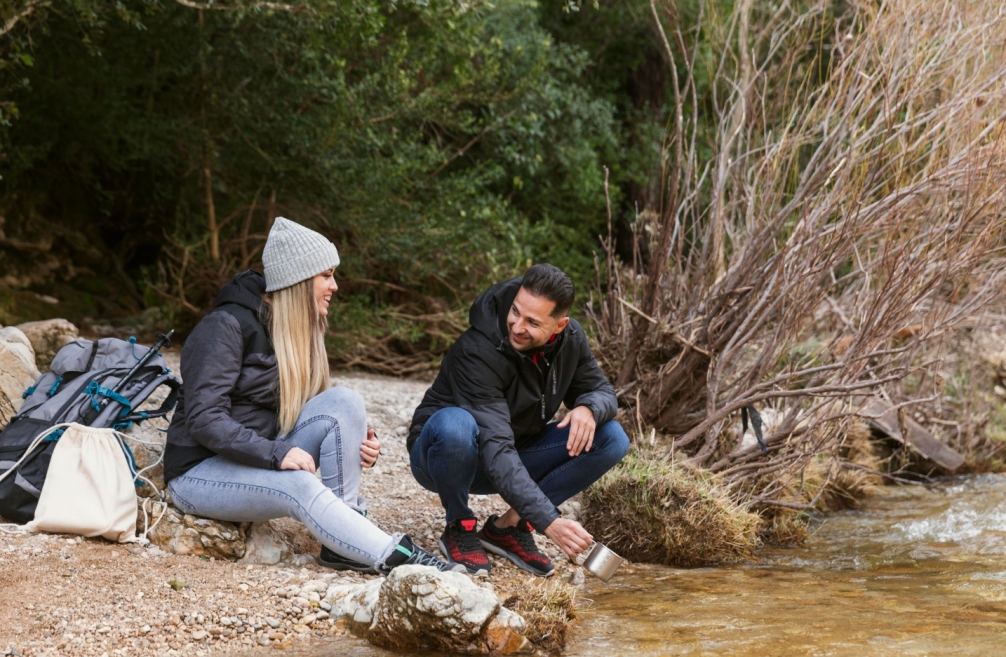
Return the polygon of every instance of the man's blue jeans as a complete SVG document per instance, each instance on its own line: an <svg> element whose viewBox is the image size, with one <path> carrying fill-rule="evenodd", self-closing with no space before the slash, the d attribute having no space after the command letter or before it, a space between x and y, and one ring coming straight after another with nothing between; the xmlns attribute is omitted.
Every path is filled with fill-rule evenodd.
<svg viewBox="0 0 1006 657"><path fill-rule="evenodd" d="M430 417L412 448L410 455L412 474L423 487L438 494L445 509L447 523L475 515L468 505L468 494L496 494L496 489L485 473L479 456L478 441L479 429L472 415L459 407L448 407L440 410ZM533 480L553 504L557 506L588 487L622 459L628 450L630 440L618 422L612 420L597 426L591 450L581 452L577 457L570 457L566 447L570 427L558 428L556 423L549 423L530 444L518 451L519 457Z"/></svg>

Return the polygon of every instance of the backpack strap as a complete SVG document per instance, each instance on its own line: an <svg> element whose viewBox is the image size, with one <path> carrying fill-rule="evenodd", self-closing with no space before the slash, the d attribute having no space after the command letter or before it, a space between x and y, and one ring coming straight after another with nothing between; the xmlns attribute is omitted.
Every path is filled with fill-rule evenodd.
<svg viewBox="0 0 1006 657"><path fill-rule="evenodd" d="M66 401L52 417L52 422L56 423L60 422L70 408L76 403L80 403L81 399L80 395L85 391L89 384L111 370L104 370L95 373L82 382L73 394L69 395ZM30 409L23 409L9 421L8 426L23 418L31 416L29 414L37 409L44 404L40 404Z"/></svg>
<svg viewBox="0 0 1006 657"><path fill-rule="evenodd" d="M128 414L132 407L131 401L127 398L111 389L100 386L96 381L92 380L83 391L90 396L90 405L94 411L99 413L102 409L97 397L102 396L118 403L123 407L119 416L124 416Z"/></svg>
<svg viewBox="0 0 1006 657"><path fill-rule="evenodd" d="M114 426L118 429L120 426L124 427L133 422L141 422L145 420L165 416L175 407L182 385L180 381L171 376L165 375L162 381L158 382L155 388L160 385L167 385L170 389L169 394L157 410L144 412L138 411L130 413L120 418Z"/></svg>
<svg viewBox="0 0 1006 657"><path fill-rule="evenodd" d="M81 401L80 396L90 384L102 375L106 374L109 370L93 373L93 376L87 378L68 399L60 409L56 413L52 418L58 422L73 405Z"/></svg>
<svg viewBox="0 0 1006 657"><path fill-rule="evenodd" d="M98 350L99 346L99 341L95 339L92 343L92 347L88 362L86 366L84 371L90 371L92 366L95 360Z"/></svg>

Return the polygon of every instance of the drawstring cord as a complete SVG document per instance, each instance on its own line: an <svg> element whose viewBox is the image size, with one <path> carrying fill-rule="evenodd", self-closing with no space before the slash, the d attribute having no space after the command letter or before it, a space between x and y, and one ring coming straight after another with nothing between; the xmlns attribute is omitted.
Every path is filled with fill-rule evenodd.
<svg viewBox="0 0 1006 657"><path fill-rule="evenodd" d="M163 450L157 460L152 464L140 470L136 470L135 460L127 459L127 463L135 480L143 481L154 490L163 506L160 514L151 526L150 521L151 514L148 515L147 505L153 498L144 498L141 508L144 519L144 530L137 540L141 544L146 545L150 543L148 535L159 523L167 513L167 507L163 494L151 480L143 474L159 465L163 462ZM144 440L113 430L124 451L131 453L124 440L130 440L136 443L147 445L162 447L161 443Z"/></svg>

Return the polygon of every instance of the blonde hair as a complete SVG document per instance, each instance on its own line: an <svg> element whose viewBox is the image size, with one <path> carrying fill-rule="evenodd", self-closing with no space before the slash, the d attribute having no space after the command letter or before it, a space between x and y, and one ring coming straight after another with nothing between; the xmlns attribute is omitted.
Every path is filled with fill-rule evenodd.
<svg viewBox="0 0 1006 657"><path fill-rule="evenodd" d="M278 423L280 436L291 432L305 404L313 397L330 387L329 365L324 343L325 320L319 313L313 290L313 278L272 292L268 316L270 330L276 355L279 377L279 408Z"/></svg>

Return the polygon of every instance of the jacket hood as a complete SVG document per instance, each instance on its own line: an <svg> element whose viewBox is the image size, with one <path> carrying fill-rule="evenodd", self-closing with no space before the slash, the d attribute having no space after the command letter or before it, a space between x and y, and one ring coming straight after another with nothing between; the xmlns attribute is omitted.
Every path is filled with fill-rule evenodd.
<svg viewBox="0 0 1006 657"><path fill-rule="evenodd" d="M509 344L506 320L510 308L522 284L522 277L517 277L494 285L479 296L470 308L469 321L471 326L490 340L499 350L509 354L526 355L516 350ZM543 346L540 350L549 353L556 349L570 327L557 335L555 340Z"/></svg>
<svg viewBox="0 0 1006 657"><path fill-rule="evenodd" d="M246 308L257 314L260 312L266 287L265 279L263 275L253 270L248 270L238 274L222 288L214 304L215 308L225 304L236 304Z"/></svg>
<svg viewBox="0 0 1006 657"><path fill-rule="evenodd" d="M505 341L507 334L505 323L505 318L522 282L522 277L517 277L494 285L479 296L470 308L469 317L470 325L489 339L493 344L498 345Z"/></svg>

